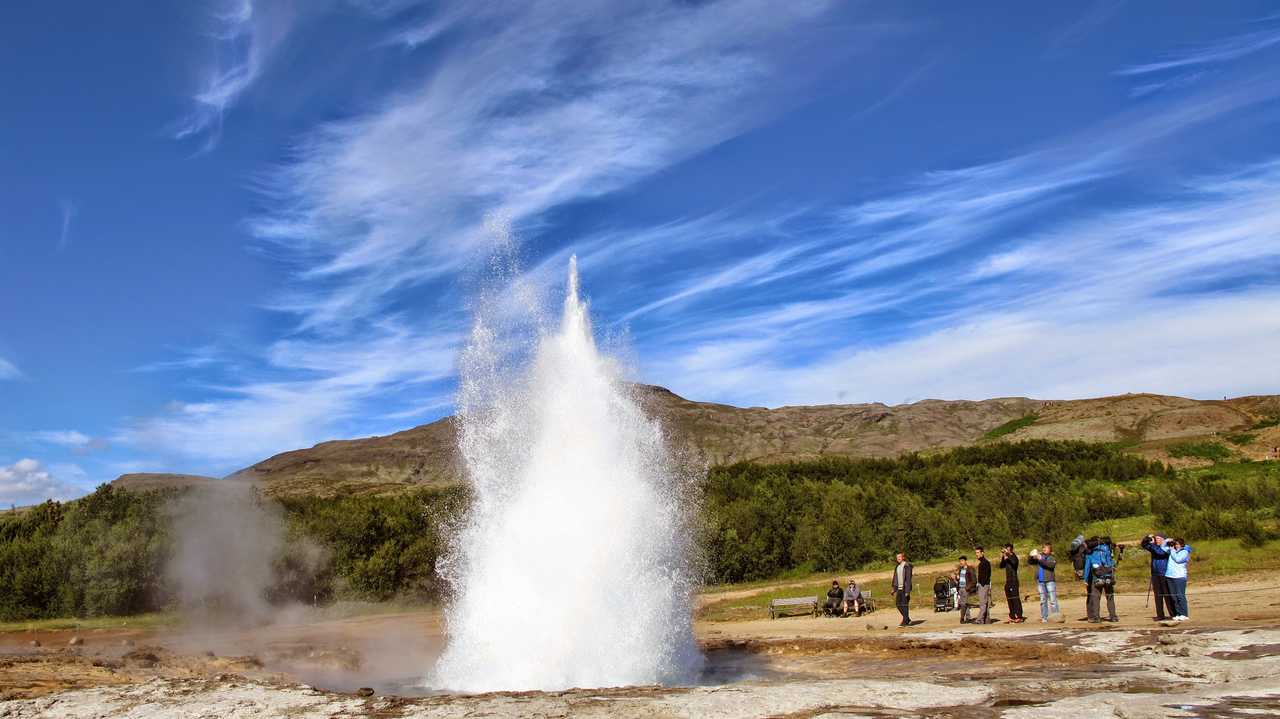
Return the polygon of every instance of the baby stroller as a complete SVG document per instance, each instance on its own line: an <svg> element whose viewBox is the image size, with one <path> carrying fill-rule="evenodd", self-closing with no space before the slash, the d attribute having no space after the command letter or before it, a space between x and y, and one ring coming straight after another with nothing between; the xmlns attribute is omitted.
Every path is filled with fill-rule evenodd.
<svg viewBox="0 0 1280 719"><path fill-rule="evenodd" d="M958 585L948 576L943 575L936 578L933 588L935 612L946 612L957 608Z"/></svg>

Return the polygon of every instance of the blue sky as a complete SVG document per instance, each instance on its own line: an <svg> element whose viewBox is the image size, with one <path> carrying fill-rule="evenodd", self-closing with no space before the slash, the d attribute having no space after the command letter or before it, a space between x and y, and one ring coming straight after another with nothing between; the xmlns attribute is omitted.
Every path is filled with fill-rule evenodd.
<svg viewBox="0 0 1280 719"><path fill-rule="evenodd" d="M1114 2L991 5L760 1L468 3L344 0L153 3L31 2L7 11L0 45L0 504L76 495L125 471L175 471L222 475L274 453L327 439L388 433L450 413L458 349L494 249L513 242L534 294L558 293L569 254L577 253L599 333L634 365L633 376L695 398L750 406L1024 395L1064 399L1143 390L1204 398L1280 391L1280 15L1272 2L1149 4Z"/></svg>

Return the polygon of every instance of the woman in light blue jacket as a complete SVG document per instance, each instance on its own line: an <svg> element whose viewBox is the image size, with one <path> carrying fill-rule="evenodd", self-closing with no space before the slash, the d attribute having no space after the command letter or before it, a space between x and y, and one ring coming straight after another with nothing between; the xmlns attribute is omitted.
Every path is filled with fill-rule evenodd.
<svg viewBox="0 0 1280 719"><path fill-rule="evenodd" d="M1186 596L1187 576L1187 566L1192 549L1182 538L1175 538L1166 541L1164 546L1169 555L1165 570L1165 576L1169 591L1172 596L1176 610L1173 619L1177 621L1184 621L1188 619L1189 613Z"/></svg>

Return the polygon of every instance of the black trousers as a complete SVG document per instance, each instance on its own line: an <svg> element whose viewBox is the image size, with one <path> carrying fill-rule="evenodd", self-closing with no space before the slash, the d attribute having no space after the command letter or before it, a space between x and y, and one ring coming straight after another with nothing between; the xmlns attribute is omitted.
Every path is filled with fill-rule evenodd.
<svg viewBox="0 0 1280 719"><path fill-rule="evenodd" d="M910 624L909 609L909 605L910 593L898 591L895 595L896 606L902 617L902 624Z"/></svg>
<svg viewBox="0 0 1280 719"><path fill-rule="evenodd" d="M1152 591L1156 598L1156 608L1157 620L1171 618L1177 615L1177 610L1175 602L1165 577L1161 575L1151 575Z"/></svg>
<svg viewBox="0 0 1280 719"><path fill-rule="evenodd" d="M1006 600L1008 605L1009 615L1009 619L1020 619L1024 618L1019 585L1006 585L1005 590Z"/></svg>

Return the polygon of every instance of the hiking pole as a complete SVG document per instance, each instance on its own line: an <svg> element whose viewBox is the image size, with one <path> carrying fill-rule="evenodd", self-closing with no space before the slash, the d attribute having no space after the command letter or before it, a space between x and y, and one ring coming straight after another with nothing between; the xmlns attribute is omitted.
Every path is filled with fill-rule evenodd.
<svg viewBox="0 0 1280 719"><path fill-rule="evenodd" d="M1146 601L1144 604L1144 608L1149 607L1149 604L1153 587L1153 578L1149 577L1149 586Z"/></svg>

